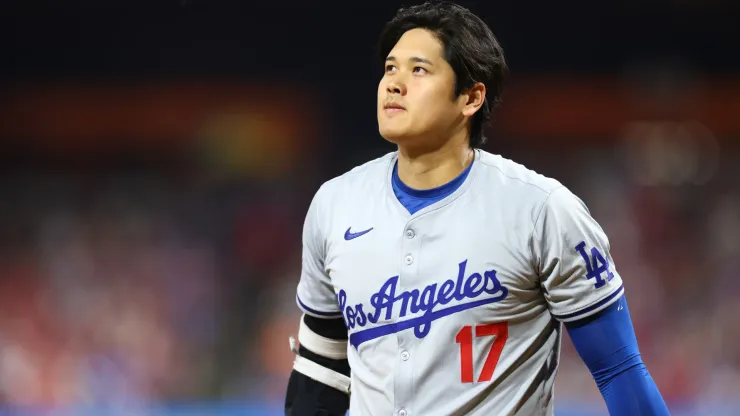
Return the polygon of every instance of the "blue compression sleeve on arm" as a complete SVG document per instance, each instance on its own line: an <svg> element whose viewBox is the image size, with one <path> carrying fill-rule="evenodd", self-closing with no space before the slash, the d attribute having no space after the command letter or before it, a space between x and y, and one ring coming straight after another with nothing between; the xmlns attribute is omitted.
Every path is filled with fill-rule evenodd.
<svg viewBox="0 0 740 416"><path fill-rule="evenodd" d="M626 298L623 296L607 308L594 315L565 325L578 353L591 372L604 399L611 416L630 415L669 415L668 409L655 383L642 360L627 305Z"/></svg>

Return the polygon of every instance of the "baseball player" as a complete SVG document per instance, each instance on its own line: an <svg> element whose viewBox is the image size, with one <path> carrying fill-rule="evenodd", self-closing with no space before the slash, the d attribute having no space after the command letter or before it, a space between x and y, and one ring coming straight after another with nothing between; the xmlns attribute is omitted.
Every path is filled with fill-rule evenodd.
<svg viewBox="0 0 740 416"><path fill-rule="evenodd" d="M285 412L288 416L381 415L414 416L447 415L553 415L554 380L558 364L563 323L596 382L612 415L668 415L668 410L640 355L625 298L623 283L611 257L607 238L582 201L561 184L504 158L478 149L492 109L500 100L506 65L501 47L485 23L465 8L444 1L401 9L381 34L380 51L385 70L378 89L378 121L380 134L399 149L322 184L310 205L304 224L302 270L297 289L297 303L304 313L293 348L297 355L287 390Z"/></svg>

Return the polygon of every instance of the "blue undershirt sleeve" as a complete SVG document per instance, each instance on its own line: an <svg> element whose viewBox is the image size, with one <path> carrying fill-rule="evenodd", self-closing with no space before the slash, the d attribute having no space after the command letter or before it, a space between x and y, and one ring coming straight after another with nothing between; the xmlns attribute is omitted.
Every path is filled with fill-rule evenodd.
<svg viewBox="0 0 740 416"><path fill-rule="evenodd" d="M566 323L567 330L578 353L591 372L604 399L610 415L614 416L653 415L669 415L668 409L656 385L641 358L634 330L627 305L626 299L623 295L620 299L605 309L589 317L577 321Z"/></svg>

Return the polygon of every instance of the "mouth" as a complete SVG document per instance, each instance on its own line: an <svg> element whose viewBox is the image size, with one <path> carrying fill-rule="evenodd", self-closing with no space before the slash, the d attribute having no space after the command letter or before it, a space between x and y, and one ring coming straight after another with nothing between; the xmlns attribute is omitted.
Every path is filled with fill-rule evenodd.
<svg viewBox="0 0 740 416"><path fill-rule="evenodd" d="M387 103L383 106L384 110L387 114L393 114L401 112L406 110L405 107L401 106L400 104L394 103Z"/></svg>

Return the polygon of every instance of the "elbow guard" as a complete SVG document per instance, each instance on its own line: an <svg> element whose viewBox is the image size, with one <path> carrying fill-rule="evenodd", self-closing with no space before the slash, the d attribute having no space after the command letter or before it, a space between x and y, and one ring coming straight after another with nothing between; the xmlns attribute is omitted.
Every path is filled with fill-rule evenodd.
<svg viewBox="0 0 740 416"><path fill-rule="evenodd" d="M350 377L340 372L320 364L315 361L300 355L300 350L296 341L291 335L290 340L290 348L296 355L293 368L297 372L317 381L340 391L346 394L350 394ZM305 315L300 322L298 337L298 342L301 347L319 356L330 360L339 361L343 361L347 359L347 339L339 340L325 337L314 332L305 322Z"/></svg>

